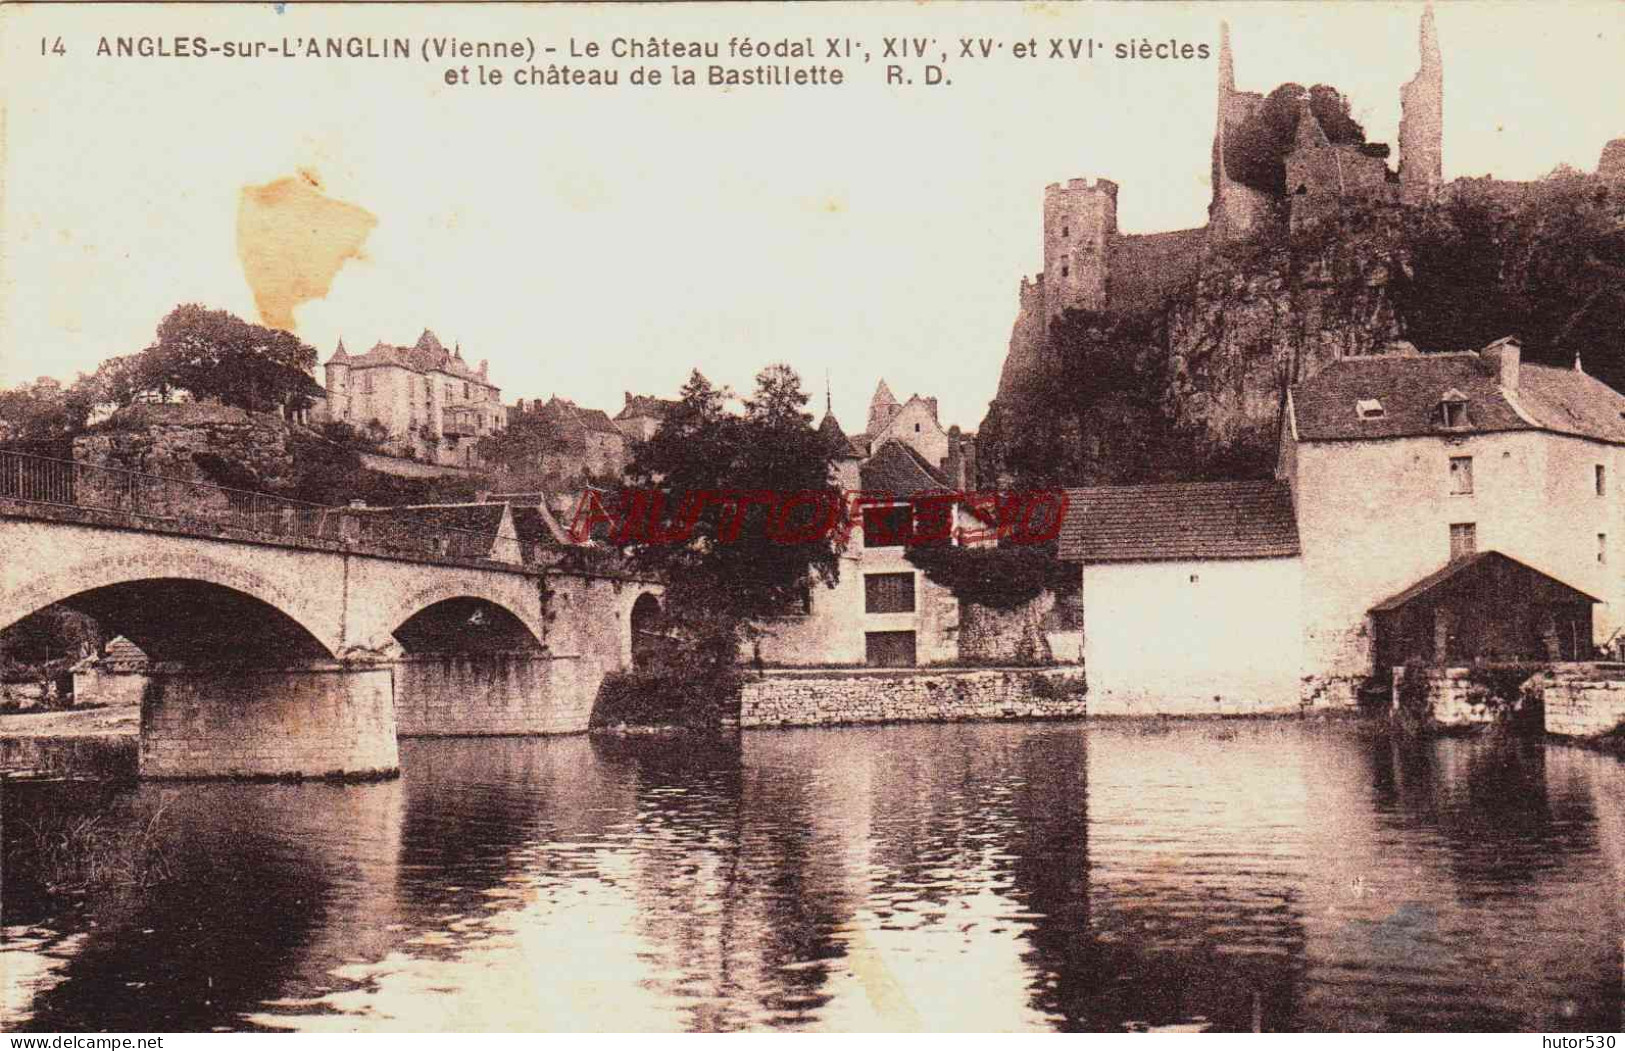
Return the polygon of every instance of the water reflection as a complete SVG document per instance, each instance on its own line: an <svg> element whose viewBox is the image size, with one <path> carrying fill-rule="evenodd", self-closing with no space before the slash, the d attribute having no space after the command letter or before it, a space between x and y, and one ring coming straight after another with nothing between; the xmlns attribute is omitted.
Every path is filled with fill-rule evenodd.
<svg viewBox="0 0 1625 1051"><path fill-rule="evenodd" d="M162 807L178 877L150 891L65 904L7 888L6 1021L32 1030L265 1028L322 1029L1267 1029L1502 1028L1600 1031L1620 1027L1625 839L1625 764L1572 749L1496 741L1401 742L1358 726L1291 723L1148 725L1098 723L749 733L733 743L505 739L408 741L401 782L369 785L143 785L105 802L59 786L13 787L4 798L8 862L18 855L20 821L79 808L106 808L108 822L140 823Z"/></svg>

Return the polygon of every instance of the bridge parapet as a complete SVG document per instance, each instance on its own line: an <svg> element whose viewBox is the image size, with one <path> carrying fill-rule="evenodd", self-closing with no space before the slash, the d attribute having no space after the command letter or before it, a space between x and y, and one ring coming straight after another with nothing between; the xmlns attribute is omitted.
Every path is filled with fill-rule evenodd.
<svg viewBox="0 0 1625 1051"><path fill-rule="evenodd" d="M324 549L350 551L458 564L497 562L518 567L529 561L512 531L467 529L452 520L455 506L401 508L335 507L212 484L0 449L0 514L73 520L116 527Z"/></svg>

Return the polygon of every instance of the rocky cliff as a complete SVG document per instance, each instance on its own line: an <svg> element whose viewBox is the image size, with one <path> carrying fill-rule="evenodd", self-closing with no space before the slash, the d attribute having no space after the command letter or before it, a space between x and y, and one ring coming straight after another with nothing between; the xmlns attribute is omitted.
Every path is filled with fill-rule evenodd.
<svg viewBox="0 0 1625 1051"><path fill-rule="evenodd" d="M1418 208L1385 201L1352 207L1297 233L1275 223L1248 241L1207 248L1192 271L1128 310L1067 314L1044 329L1022 304L997 396L979 432L980 484L1098 484L1262 474L1270 470L1282 389L1338 357L1378 353L1403 340L1427 351L1473 348L1510 333L1521 337L1532 360L1567 365L1580 353L1591 372L1620 387L1625 375L1625 182L1592 175L1518 184L1471 179L1450 185L1440 202Z"/></svg>

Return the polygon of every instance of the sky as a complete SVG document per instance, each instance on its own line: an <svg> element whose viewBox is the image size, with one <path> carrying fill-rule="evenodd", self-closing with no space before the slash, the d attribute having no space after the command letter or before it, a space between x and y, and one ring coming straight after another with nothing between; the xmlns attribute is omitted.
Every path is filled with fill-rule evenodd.
<svg viewBox="0 0 1625 1051"><path fill-rule="evenodd" d="M940 398L942 424L976 428L997 385L1022 276L1040 269L1043 185L1076 176L1105 176L1120 183L1119 224L1126 233L1181 229L1205 222L1219 21L1230 22L1239 88L1264 92L1287 80L1338 85L1372 140L1397 144L1400 86L1415 73L1420 4L1346 3L715 5L626 6L344 6L0 7L0 385L91 370L103 358L142 349L169 308L190 301L260 319L236 246L242 192L307 173L328 197L374 216L356 257L339 265L325 294L293 310L294 330L327 360L340 335L350 350L414 341L426 326L489 370L507 400L557 395L615 412L625 391L672 395L694 367L743 392L763 365L784 361L798 370L821 411L827 374L838 419L858 432L874 385ZM1605 140L1625 134L1625 3L1445 3L1436 11L1445 73L1445 174L1536 178L1561 163L1592 171ZM618 37L704 39L850 36L876 53L839 87L720 89L628 86L610 90L444 84L445 62L97 58L97 40L121 34L247 40L316 35L534 37L541 46ZM1060 36L1208 43L1210 60L958 60L957 38L988 36L1007 43ZM882 36L934 36L951 85L887 87L880 72ZM40 54L41 41L60 37L68 54Z"/></svg>

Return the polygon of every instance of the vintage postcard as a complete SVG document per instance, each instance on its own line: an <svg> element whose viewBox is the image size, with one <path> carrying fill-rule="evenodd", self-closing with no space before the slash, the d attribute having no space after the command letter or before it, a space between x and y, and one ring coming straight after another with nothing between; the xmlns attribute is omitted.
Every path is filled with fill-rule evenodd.
<svg viewBox="0 0 1625 1051"><path fill-rule="evenodd" d="M0 4L0 1018L11 1048L160 1048L240 1034L701 1032L1518 1033L1519 1046L1609 1051L1625 1009L1625 7L1617 3L278 3Z"/></svg>

